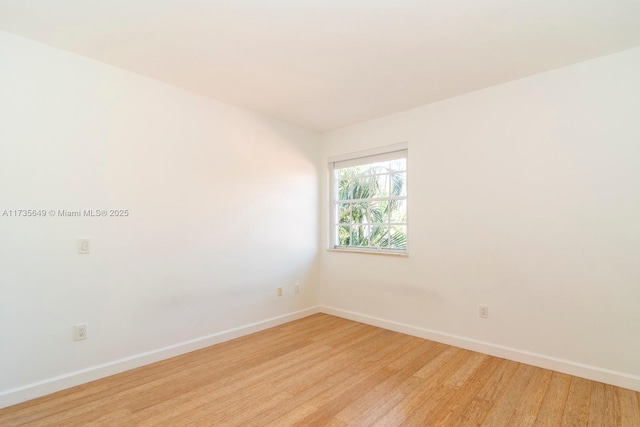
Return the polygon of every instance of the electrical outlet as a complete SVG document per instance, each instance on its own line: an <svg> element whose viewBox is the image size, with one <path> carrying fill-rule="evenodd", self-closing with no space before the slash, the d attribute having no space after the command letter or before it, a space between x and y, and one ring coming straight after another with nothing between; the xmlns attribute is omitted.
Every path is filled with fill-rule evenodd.
<svg viewBox="0 0 640 427"><path fill-rule="evenodd" d="M278 287L277 290L277 296L282 296L283 294L283 287Z"/></svg>
<svg viewBox="0 0 640 427"><path fill-rule="evenodd" d="M78 324L80 325L75 325L74 334L74 340L76 341L83 340L87 339L87 332L88 332L87 328L87 324Z"/></svg>
<svg viewBox="0 0 640 427"><path fill-rule="evenodd" d="M78 254L90 254L90 240L88 239L79 239L78 242L78 251L77 249Z"/></svg>
<svg viewBox="0 0 640 427"><path fill-rule="evenodd" d="M300 294L300 284L298 283L297 282L294 286L295 294Z"/></svg>
<svg viewBox="0 0 640 427"><path fill-rule="evenodd" d="M479 308L479 317L484 318L488 318L488 306L484 305L480 305Z"/></svg>

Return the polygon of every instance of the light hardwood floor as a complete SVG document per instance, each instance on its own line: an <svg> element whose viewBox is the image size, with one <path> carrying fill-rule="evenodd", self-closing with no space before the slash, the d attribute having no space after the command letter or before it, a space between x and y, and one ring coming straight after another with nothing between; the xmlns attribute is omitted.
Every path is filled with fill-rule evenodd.
<svg viewBox="0 0 640 427"><path fill-rule="evenodd" d="M294 322L7 408L0 410L0 426L68 426L93 425L116 426L232 426L456 426L499 425L522 426L640 426L640 393L425 340L323 314L318 314Z"/></svg>

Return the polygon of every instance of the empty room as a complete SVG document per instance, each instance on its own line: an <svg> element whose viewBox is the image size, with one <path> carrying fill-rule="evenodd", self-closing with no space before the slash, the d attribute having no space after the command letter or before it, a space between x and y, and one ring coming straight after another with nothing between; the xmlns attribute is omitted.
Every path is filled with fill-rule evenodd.
<svg viewBox="0 0 640 427"><path fill-rule="evenodd" d="M0 426L640 426L640 2L635 0L443 1L129 0L0 0Z"/></svg>

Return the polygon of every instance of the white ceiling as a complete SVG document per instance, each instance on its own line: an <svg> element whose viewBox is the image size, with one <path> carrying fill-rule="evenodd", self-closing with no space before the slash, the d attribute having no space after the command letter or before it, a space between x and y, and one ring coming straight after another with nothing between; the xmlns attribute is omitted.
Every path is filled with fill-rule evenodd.
<svg viewBox="0 0 640 427"><path fill-rule="evenodd" d="M508 81L640 45L640 0L248 0L0 0L0 28L214 98L322 132Z"/></svg>

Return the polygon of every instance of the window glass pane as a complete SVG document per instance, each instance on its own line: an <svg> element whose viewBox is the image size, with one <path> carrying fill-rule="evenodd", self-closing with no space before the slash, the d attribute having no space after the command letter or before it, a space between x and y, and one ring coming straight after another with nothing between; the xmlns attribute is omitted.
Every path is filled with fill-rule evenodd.
<svg viewBox="0 0 640 427"><path fill-rule="evenodd" d="M387 218L386 211L387 201L374 201L369 203L369 211L370 215L369 220L372 223L383 223L388 221L388 216Z"/></svg>
<svg viewBox="0 0 640 427"><path fill-rule="evenodd" d="M388 173L389 171L389 161L385 161L383 162L379 162L370 164L367 169L366 172L367 174L372 175L384 173Z"/></svg>
<svg viewBox="0 0 640 427"><path fill-rule="evenodd" d="M350 246L367 246L367 242L368 238L364 225L356 225L351 228L351 239Z"/></svg>
<svg viewBox="0 0 640 427"><path fill-rule="evenodd" d="M388 246L388 241L389 227L382 225L374 225L372 227L370 240L371 246L386 247Z"/></svg>
<svg viewBox="0 0 640 427"><path fill-rule="evenodd" d="M407 216L406 207L406 200L394 200L389 202L389 214L391 223L406 223Z"/></svg>
<svg viewBox="0 0 640 427"><path fill-rule="evenodd" d="M366 199L371 197L371 185L372 177L362 177L357 180L357 187L355 193L357 199Z"/></svg>
<svg viewBox="0 0 640 427"><path fill-rule="evenodd" d="M356 224L369 222L368 219L369 216L368 211L368 203L354 203L351 207L351 218L352 222Z"/></svg>
<svg viewBox="0 0 640 427"><path fill-rule="evenodd" d="M372 226L369 224L367 224L363 226L363 231L364 237L362 243L363 246L371 246L371 242Z"/></svg>
<svg viewBox="0 0 640 427"><path fill-rule="evenodd" d="M351 180L346 179L342 179L339 181L338 188L338 200L347 200L352 198L351 195Z"/></svg>
<svg viewBox="0 0 640 427"><path fill-rule="evenodd" d="M381 222L384 223L388 223L389 221L389 211L390 201L386 200L385 201L381 201L379 202L379 206L381 218Z"/></svg>
<svg viewBox="0 0 640 427"><path fill-rule="evenodd" d="M397 173L392 175L391 176L391 196L406 196L406 173Z"/></svg>
<svg viewBox="0 0 640 427"><path fill-rule="evenodd" d="M356 176L363 176L368 175L368 173L369 165L361 165L354 167L354 169L355 173L353 174Z"/></svg>
<svg viewBox="0 0 640 427"><path fill-rule="evenodd" d="M351 178L356 175L355 174L355 168L344 168L336 170L338 171L338 179L343 180L341 179L346 179Z"/></svg>
<svg viewBox="0 0 640 427"><path fill-rule="evenodd" d="M350 223L351 221L350 208L350 204L339 204L338 207L338 222L341 223Z"/></svg>
<svg viewBox="0 0 640 427"><path fill-rule="evenodd" d="M354 190L354 181L351 179L340 180L339 187L339 200L349 200L354 198L353 192Z"/></svg>
<svg viewBox="0 0 640 427"><path fill-rule="evenodd" d="M390 248L402 249L406 248L407 237L406 226L395 226L390 229L390 233L389 244Z"/></svg>
<svg viewBox="0 0 640 427"><path fill-rule="evenodd" d="M371 177L359 177L346 180L341 180L339 184L339 192L338 196L339 200L347 200L366 199L370 197L370 185Z"/></svg>
<svg viewBox="0 0 640 427"><path fill-rule="evenodd" d="M383 174L385 175L380 175L371 177L370 182L370 193L371 197L376 198L388 197L390 188L389 183L390 176L387 174Z"/></svg>
<svg viewBox="0 0 640 427"><path fill-rule="evenodd" d="M337 238L338 240L337 244L341 246L348 246L350 243L351 238L350 231L350 227L348 226L342 226L342 225L338 227L338 234Z"/></svg>
<svg viewBox="0 0 640 427"><path fill-rule="evenodd" d="M404 159L400 159L394 160L390 162L390 169L393 171L406 171L406 158Z"/></svg>

